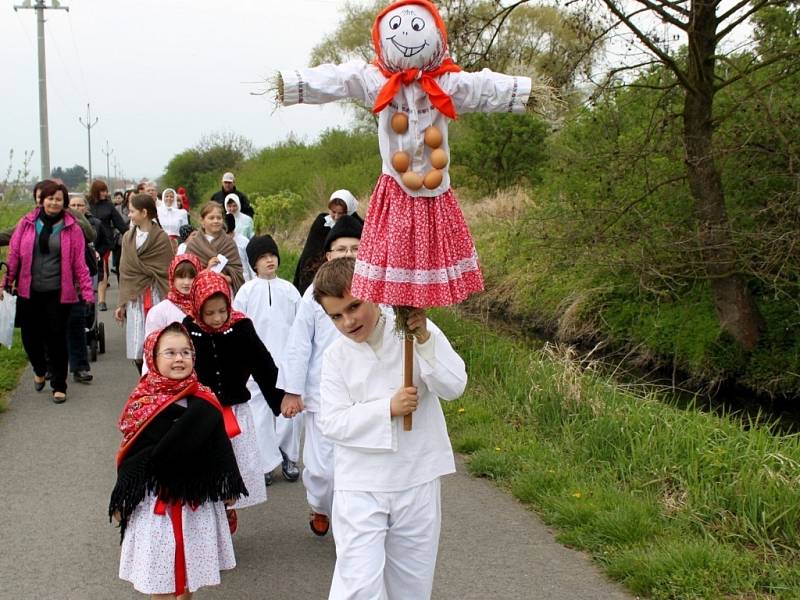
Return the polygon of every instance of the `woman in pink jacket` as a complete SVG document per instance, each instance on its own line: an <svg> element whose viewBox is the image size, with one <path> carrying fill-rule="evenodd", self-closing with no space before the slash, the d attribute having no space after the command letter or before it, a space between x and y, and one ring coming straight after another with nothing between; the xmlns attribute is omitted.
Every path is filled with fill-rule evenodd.
<svg viewBox="0 0 800 600"><path fill-rule="evenodd" d="M41 185L42 205L21 218L10 241L7 272L4 289L17 288L17 320L20 325L23 345L34 370L34 386L37 391L43 390L49 361L54 403L63 403L66 399L68 357L66 331L71 305L81 301L94 302L91 278L85 260L85 245L84 236L75 219L65 209L69 193L64 185L48 180Z"/></svg>

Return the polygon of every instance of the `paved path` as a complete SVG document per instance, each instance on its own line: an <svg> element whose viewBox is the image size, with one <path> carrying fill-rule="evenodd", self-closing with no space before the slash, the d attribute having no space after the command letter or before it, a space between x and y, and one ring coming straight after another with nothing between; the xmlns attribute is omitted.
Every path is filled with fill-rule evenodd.
<svg viewBox="0 0 800 600"><path fill-rule="evenodd" d="M107 329L107 352L93 366L94 382L87 386L71 383L67 404L53 405L47 392L33 392L31 369L24 373L21 384L12 397L10 410L0 416L0 599L57 598L61 600L79 600L144 598L118 577L118 532L105 518L108 497L114 482L113 458L120 439L114 425L122 405L137 378L133 365L124 359L124 339L110 312L100 313ZM444 479L444 521L433 597L438 600L491 600L630 599L619 587L606 581L583 555L560 546L536 516L486 481L471 478L462 471ZM197 598L256 599L326 599L336 551L331 537L317 538L307 529L305 496L301 483L286 483L278 477L266 504L240 511L240 529L234 540L238 567L224 574L221 586L198 592Z"/></svg>

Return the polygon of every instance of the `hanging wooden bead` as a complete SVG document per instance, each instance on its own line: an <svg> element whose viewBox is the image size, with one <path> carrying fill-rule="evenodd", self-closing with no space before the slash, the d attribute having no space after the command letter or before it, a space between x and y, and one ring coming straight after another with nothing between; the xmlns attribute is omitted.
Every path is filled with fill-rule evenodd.
<svg viewBox="0 0 800 600"><path fill-rule="evenodd" d="M419 189L423 186L423 179L421 175L412 171L408 171L403 173L401 178L404 185L408 188L415 191Z"/></svg>
<svg viewBox="0 0 800 600"><path fill-rule="evenodd" d="M423 183L426 188L431 190L437 188L442 182L443 178L443 174L441 170L435 169L427 173L424 178Z"/></svg>
<svg viewBox="0 0 800 600"><path fill-rule="evenodd" d="M404 113L400 112L396 112L392 117L390 123L391 127L393 131L399 134L405 133L408 129L408 116Z"/></svg>
<svg viewBox="0 0 800 600"><path fill-rule="evenodd" d="M431 148L435 149L442 145L443 138L442 133L437 127L433 126L429 126L424 133L424 140L425 144Z"/></svg>
<svg viewBox="0 0 800 600"><path fill-rule="evenodd" d="M449 160L447 153L441 148L437 148L431 152L430 157L430 161L432 166L436 169L442 169L448 164Z"/></svg>
<svg viewBox="0 0 800 600"><path fill-rule="evenodd" d="M397 172L401 173L405 173L409 168L411 163L411 159L410 155L406 152L402 151L398 151L393 154L391 161L393 167Z"/></svg>

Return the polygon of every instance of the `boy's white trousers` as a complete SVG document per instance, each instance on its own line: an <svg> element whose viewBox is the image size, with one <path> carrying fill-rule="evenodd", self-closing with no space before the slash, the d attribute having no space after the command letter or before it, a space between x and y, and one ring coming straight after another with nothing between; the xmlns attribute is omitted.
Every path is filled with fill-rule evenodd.
<svg viewBox="0 0 800 600"><path fill-rule="evenodd" d="M334 467L334 445L330 440L322 435L318 425L318 415L314 412L304 411L305 419L305 437L303 451L303 467L302 479L306 490L308 502L313 511L328 516L332 515Z"/></svg>
<svg viewBox="0 0 800 600"><path fill-rule="evenodd" d="M441 521L440 478L400 492L359 492L335 491L332 521L337 557L329 600L426 600L430 599L437 555Z"/></svg>
<svg viewBox="0 0 800 600"><path fill-rule="evenodd" d="M296 417L290 418L286 418L280 415L275 418L275 429L277 437L278 446L287 456L292 462L298 462L300 457L300 443L303 426L303 413L299 413Z"/></svg>

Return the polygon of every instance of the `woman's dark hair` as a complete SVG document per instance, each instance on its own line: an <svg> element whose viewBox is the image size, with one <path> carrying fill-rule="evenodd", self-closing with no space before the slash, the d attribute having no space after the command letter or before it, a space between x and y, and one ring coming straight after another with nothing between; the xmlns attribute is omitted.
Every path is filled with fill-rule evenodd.
<svg viewBox="0 0 800 600"><path fill-rule="evenodd" d="M32 195L33 193L33 198L34 202L38 205L37 200L37 193L41 188L45 182L50 180L43 180L38 182L37 182L33 188Z"/></svg>
<svg viewBox="0 0 800 600"><path fill-rule="evenodd" d="M127 208L129 206L130 198L136 193L136 189L127 189L124 194L122 205Z"/></svg>
<svg viewBox="0 0 800 600"><path fill-rule="evenodd" d="M40 195L42 200L53 195L58 191L61 190L64 198L64 208L68 207L69 203L69 193L67 189L63 184L50 180L41 181L36 189L40 190Z"/></svg>
<svg viewBox="0 0 800 600"><path fill-rule="evenodd" d="M146 194L136 193L130 199L130 206L131 206L138 210L145 210L150 219L157 219L157 211L155 202L150 195Z"/></svg>
<svg viewBox="0 0 800 600"><path fill-rule="evenodd" d="M195 267L190 261L186 260L179 263L176 267L174 271L174 278L194 278L198 275Z"/></svg>
<svg viewBox="0 0 800 600"><path fill-rule="evenodd" d="M121 190L117 190L113 193L113 197L115 197L119 196L124 198L124 195L122 191Z"/></svg>
<svg viewBox="0 0 800 600"><path fill-rule="evenodd" d="M101 192L106 191L107 193L108 189L107 184L101 180L94 180L91 185L89 195L89 202L93 205L97 204L97 202L101 201L100 196Z"/></svg>

